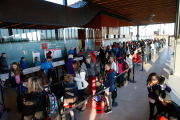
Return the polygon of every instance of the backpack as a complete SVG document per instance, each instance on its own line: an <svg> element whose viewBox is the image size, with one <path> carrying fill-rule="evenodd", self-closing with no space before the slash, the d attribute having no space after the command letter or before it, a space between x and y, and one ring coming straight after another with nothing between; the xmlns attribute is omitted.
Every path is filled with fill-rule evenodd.
<svg viewBox="0 0 180 120"><path fill-rule="evenodd" d="M22 69L20 61L18 64L19 68L21 68Z"/></svg>
<svg viewBox="0 0 180 120"><path fill-rule="evenodd" d="M49 102L46 103L50 105L46 105L48 106L48 108L49 115L55 114L58 110L58 104L56 96L51 92L46 92L47 95L49 99Z"/></svg>
<svg viewBox="0 0 180 120"><path fill-rule="evenodd" d="M63 103L63 106L67 108L74 107L76 102L77 102L77 96L75 95L74 88L77 88L77 86L72 88L66 88L65 86L65 91ZM64 84L66 84L65 82Z"/></svg>
<svg viewBox="0 0 180 120"><path fill-rule="evenodd" d="M117 58L117 64L119 69L118 73L122 73L124 69L123 64L123 59L124 58L121 57Z"/></svg>
<svg viewBox="0 0 180 120"><path fill-rule="evenodd" d="M87 81L89 77L88 78L88 73L87 69L82 69L85 70L85 74L86 72L85 77L86 82ZM82 68L79 68L77 72L80 74Z"/></svg>

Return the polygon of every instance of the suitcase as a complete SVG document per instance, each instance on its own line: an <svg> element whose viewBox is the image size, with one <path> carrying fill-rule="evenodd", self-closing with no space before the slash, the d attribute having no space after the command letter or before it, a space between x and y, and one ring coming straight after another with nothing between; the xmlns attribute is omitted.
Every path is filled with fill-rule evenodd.
<svg viewBox="0 0 180 120"><path fill-rule="evenodd" d="M18 95L16 100L17 102L17 109L19 113L21 113L23 109L23 95Z"/></svg>
<svg viewBox="0 0 180 120"><path fill-rule="evenodd" d="M102 101L97 101L93 100L92 103L93 107L96 111L96 113L104 113L105 101L104 103L105 99L104 97L100 100Z"/></svg>

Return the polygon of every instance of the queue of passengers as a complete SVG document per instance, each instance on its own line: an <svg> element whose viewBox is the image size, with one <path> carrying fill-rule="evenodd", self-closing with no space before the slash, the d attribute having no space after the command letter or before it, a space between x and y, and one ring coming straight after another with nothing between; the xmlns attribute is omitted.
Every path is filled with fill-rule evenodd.
<svg viewBox="0 0 180 120"><path fill-rule="evenodd" d="M62 91L55 94L58 100L64 95L64 106L67 110L72 107L78 102L86 100L85 93L86 89L89 89L89 93L86 92L87 95L94 95L96 91L95 88L95 83L98 79L98 72L96 66L96 60L99 60L101 64L101 70L100 70L102 78L101 81L105 86L110 88L105 92L105 96L107 103L107 109L103 112L108 113L112 112L112 107L111 94L115 87L115 79L116 79L119 87L125 86L126 78L130 81L131 79L131 71L133 60L132 61L135 50L137 53L137 48L147 45L151 46L152 42L151 40L146 40L148 41L131 42L115 44L113 46L101 47L100 45L100 52L99 56L95 56L93 49L87 48L87 51L80 50L79 54L83 54L83 60L81 61L74 60L74 56L76 56L78 47L76 47L73 51L73 47L69 52L68 59L65 65L67 70L67 74L62 77L65 81L59 90ZM52 86L45 89L42 88L48 86L53 82L52 76L48 74L49 70L53 70L51 51L46 55L47 56L45 60L41 63L36 56L35 60L35 64L41 65L41 70L39 71L40 75L36 77L29 78L27 82L23 82L25 81L21 67L18 63L14 62L12 65L12 69L9 73L9 80L11 83L11 87L15 88L18 95L22 97L22 93L26 93L23 97L24 101L23 102L24 105L23 110L18 110L23 112L22 117L25 119L33 119L33 118L45 120L50 114L49 114L46 103L47 96L51 90ZM66 95L66 90L73 90L74 96L77 96L78 101L73 98L69 101L65 99L69 95ZM86 110L87 103L86 101L83 105L78 108L78 111L82 112ZM75 109L69 112L71 119L76 119L75 114ZM129 68L131 68L124 73L122 75L121 73L126 70L123 64L127 63ZM1 71L4 64L5 53L2 54L3 60L1 59L2 64ZM20 65L26 59L21 58ZM9 67L7 63L5 59L5 67ZM118 74L121 74L118 78L115 78ZM30 103L33 106L29 106Z"/></svg>

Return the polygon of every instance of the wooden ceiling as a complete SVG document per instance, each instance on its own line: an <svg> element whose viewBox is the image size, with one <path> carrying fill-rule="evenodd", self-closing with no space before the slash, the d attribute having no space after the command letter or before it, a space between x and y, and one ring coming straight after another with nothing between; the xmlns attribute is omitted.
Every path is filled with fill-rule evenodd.
<svg viewBox="0 0 180 120"><path fill-rule="evenodd" d="M155 23L170 23L175 22L176 6L176 0L88 0L86 1L90 1L100 5L103 6L104 10L111 13L121 16L126 17L126 18L131 20L134 25L144 25L151 24L151 22L149 20L149 19L152 14L156 14L155 15L152 19Z"/></svg>

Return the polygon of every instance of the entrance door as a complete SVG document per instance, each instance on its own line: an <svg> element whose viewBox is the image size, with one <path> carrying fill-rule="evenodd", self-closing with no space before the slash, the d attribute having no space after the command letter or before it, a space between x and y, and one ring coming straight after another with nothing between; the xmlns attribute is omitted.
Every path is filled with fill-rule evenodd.
<svg viewBox="0 0 180 120"><path fill-rule="evenodd" d="M83 41L81 42L82 46L81 49L82 47L85 51L85 41L86 37L85 30L83 29L78 29L78 40L79 40ZM79 41L79 43L80 43L80 42Z"/></svg>

